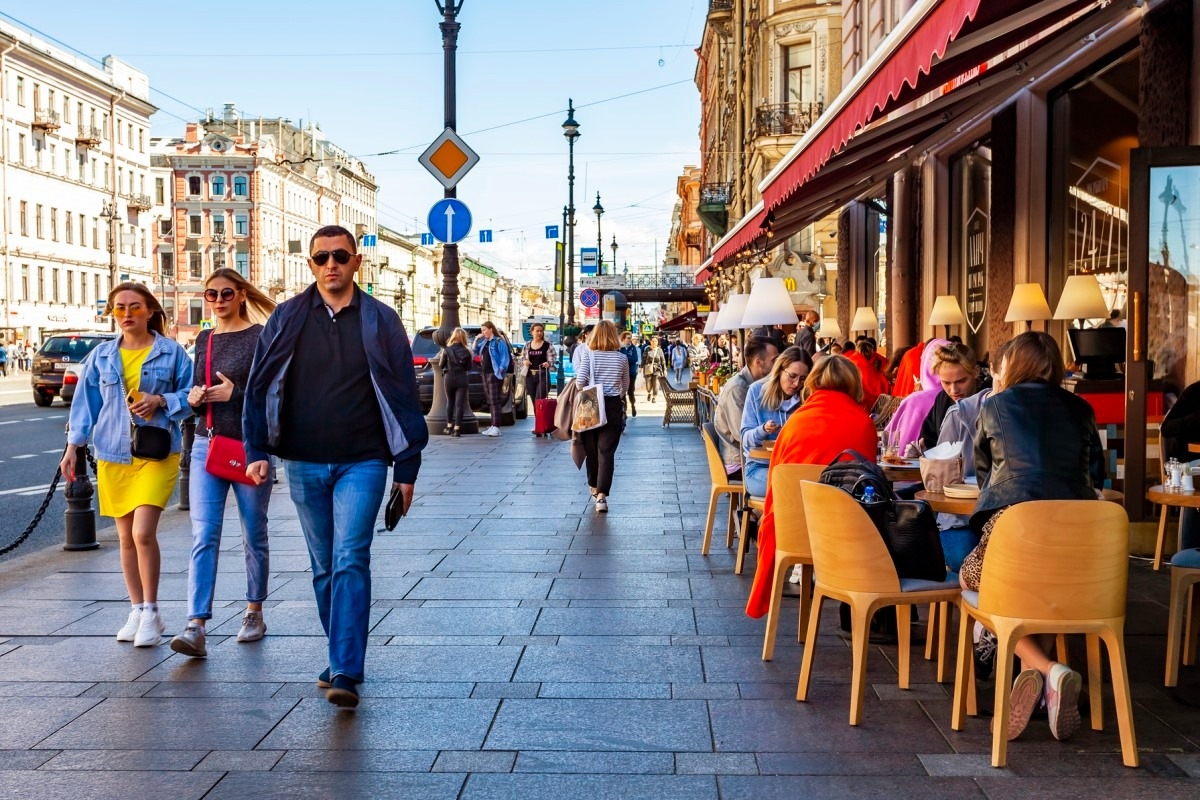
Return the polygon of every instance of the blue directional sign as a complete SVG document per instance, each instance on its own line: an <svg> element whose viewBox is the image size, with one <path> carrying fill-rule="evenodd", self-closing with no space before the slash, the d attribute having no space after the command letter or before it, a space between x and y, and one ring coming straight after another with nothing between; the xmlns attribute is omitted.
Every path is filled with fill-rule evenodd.
<svg viewBox="0 0 1200 800"><path fill-rule="evenodd" d="M435 244L435 240L433 234L429 233L422 233L421 235L420 244L423 246L432 246Z"/></svg>
<svg viewBox="0 0 1200 800"><path fill-rule="evenodd" d="M596 289L590 287L584 289L580 295L580 303L586 308L592 308L598 305L600 301L600 296Z"/></svg>
<svg viewBox="0 0 1200 800"><path fill-rule="evenodd" d="M444 198L433 205L429 213L427 221L429 229L435 239L447 244L454 244L466 238L470 231L472 223L470 211L464 203L454 198Z"/></svg>
<svg viewBox="0 0 1200 800"><path fill-rule="evenodd" d="M480 243L491 243L493 231L491 229L479 230L479 239Z"/></svg>
<svg viewBox="0 0 1200 800"><path fill-rule="evenodd" d="M361 247L377 247L377 234L364 234L362 237Z"/></svg>
<svg viewBox="0 0 1200 800"><path fill-rule="evenodd" d="M550 239L555 239L559 238L559 225L547 225L545 228L545 238Z"/></svg>

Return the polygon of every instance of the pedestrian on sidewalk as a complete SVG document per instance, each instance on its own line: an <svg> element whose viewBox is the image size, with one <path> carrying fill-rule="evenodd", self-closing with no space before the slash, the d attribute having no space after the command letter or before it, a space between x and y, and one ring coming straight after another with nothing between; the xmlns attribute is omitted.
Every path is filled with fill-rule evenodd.
<svg viewBox="0 0 1200 800"><path fill-rule="evenodd" d="M499 437L503 402L503 382L505 374L510 371L512 355L507 341L491 321L484 321L481 326L481 331L475 340L473 348L474 355L480 357L481 373L485 397L489 408L491 423L489 427L481 432L484 436Z"/></svg>
<svg viewBox="0 0 1200 800"><path fill-rule="evenodd" d="M651 337L650 346L647 350L643 362L643 370L647 393L647 402L655 402L658 393L660 381L665 378L667 367L665 354L660 345L659 336Z"/></svg>
<svg viewBox="0 0 1200 800"><path fill-rule="evenodd" d="M629 414L635 418L637 414L635 403L635 388L636 378L641 361L641 356L637 345L633 343L633 338L631 333L627 331L621 334L621 343L620 352L624 354L629 364L629 379L625 399L628 403Z"/></svg>
<svg viewBox="0 0 1200 800"><path fill-rule="evenodd" d="M547 398L549 391L549 376L554 367L554 348L544 337L544 325L535 322L530 329L532 339L524 347L524 359L527 370L525 378L526 396L535 401Z"/></svg>
<svg viewBox="0 0 1200 800"><path fill-rule="evenodd" d="M671 364L674 374L675 384L676 388L682 385L683 371L688 367L689 349L678 339L673 342L670 351L670 356Z"/></svg>
<svg viewBox="0 0 1200 800"><path fill-rule="evenodd" d="M7 348L3 342L0 342L0 377L7 377L8 371L8 365L9 353Z"/></svg>
<svg viewBox="0 0 1200 800"><path fill-rule="evenodd" d="M467 417L472 413L469 400L469 380L468 375L473 359L471 351L467 348L467 332L461 328L455 328L447 344L444 358L445 384L448 401L448 423L443 433L457 438L461 437L461 428L466 422Z"/></svg>
<svg viewBox="0 0 1200 800"><path fill-rule="evenodd" d="M330 702L340 707L358 706L357 685L364 681L371 588L370 551L376 519L384 498L388 465L393 464L392 489L404 514L410 506L428 432L421 408L408 335L395 311L356 287L353 276L362 263L354 235L339 225L319 228L310 239L309 266L316 280L305 291L279 305L259 338L247 389L242 424L249 465L246 472L259 484L269 480L269 453L285 459L289 485L309 551L318 612L328 641L328 665L316 680Z"/></svg>
<svg viewBox="0 0 1200 800"><path fill-rule="evenodd" d="M146 286L135 282L121 282L109 292L105 313L115 317L121 336L103 342L85 359L69 415L68 446L59 467L68 481L74 480L78 450L92 440L98 460L97 477L100 515L114 518L119 538L122 571L133 609L115 638L139 647L158 645L166 626L158 612L157 599L161 558L156 534L160 516L174 491L178 476L182 439L180 422L193 414L186 400L193 381L193 365L182 346L165 336L166 318L161 304ZM132 452L131 427L165 429L169 434L169 447L153 454Z"/></svg>
<svg viewBox="0 0 1200 800"><path fill-rule="evenodd" d="M595 328L589 340L589 354L581 360L575 378L581 388L600 383L604 397L605 425L578 434L585 453L585 463L589 489L595 502L595 511L603 513L608 511L607 499L613 478L615 453L621 437L623 402L630 380L628 359L619 350L619 340L614 322L602 320Z"/></svg>
<svg viewBox="0 0 1200 800"><path fill-rule="evenodd" d="M265 322L277 305L233 268L219 268L208 277L204 294L217 327L200 332L196 340L193 386L187 400L199 420L192 445L189 496L193 540L188 577L188 623L169 645L173 651L192 657L206 657L206 624L211 617L225 507L229 491L233 490L242 527L243 551L247 583L246 608L235 640L241 643L258 641L267 631L262 605L268 593L269 560L268 541L268 509L273 483L251 485L212 475L206 468L212 437L219 436L242 442L242 408L254 352Z"/></svg>

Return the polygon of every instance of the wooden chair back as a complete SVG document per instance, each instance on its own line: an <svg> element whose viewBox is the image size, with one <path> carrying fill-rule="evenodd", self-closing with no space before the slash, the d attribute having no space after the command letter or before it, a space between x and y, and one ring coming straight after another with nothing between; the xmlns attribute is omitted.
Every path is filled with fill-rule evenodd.
<svg viewBox="0 0 1200 800"><path fill-rule="evenodd" d="M706 458L710 473L710 477L713 485L724 485L730 483L727 471L720 455L718 434L712 421L704 423L702 427Z"/></svg>
<svg viewBox="0 0 1200 800"><path fill-rule="evenodd" d="M869 517L854 498L837 487L805 481L801 485L806 520L817 583L842 591L868 593L896 593L900 591L899 580L893 562L880 534Z"/></svg>
<svg viewBox="0 0 1200 800"><path fill-rule="evenodd" d="M824 466L812 464L777 464L771 468L771 486L777 550L811 556L811 549L803 499L801 492L801 481L818 481Z"/></svg>
<svg viewBox="0 0 1200 800"><path fill-rule="evenodd" d="M1096 500L1071 500L1063 501L1033 501L1017 504L1002 512L990 535L980 581L979 610L985 613L1006 617L1045 620L1075 620L1108 619L1125 616L1128 575L1129 523L1125 510L1115 503Z"/></svg>

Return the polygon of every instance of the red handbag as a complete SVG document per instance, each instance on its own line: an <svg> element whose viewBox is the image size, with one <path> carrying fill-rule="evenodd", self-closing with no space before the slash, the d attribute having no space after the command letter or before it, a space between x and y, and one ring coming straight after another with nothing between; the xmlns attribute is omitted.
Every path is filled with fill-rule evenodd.
<svg viewBox="0 0 1200 800"><path fill-rule="evenodd" d="M249 485L257 485L246 473L247 463L243 442L230 437L215 435L213 426L212 403L206 403L206 415L209 446L205 466L206 471L216 477L233 482ZM206 350L206 386L212 386L211 364L213 332L210 330Z"/></svg>

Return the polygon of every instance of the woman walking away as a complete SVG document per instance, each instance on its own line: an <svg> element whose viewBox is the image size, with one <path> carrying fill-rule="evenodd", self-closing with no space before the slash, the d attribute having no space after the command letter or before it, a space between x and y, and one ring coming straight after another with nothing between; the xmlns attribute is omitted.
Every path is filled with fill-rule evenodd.
<svg viewBox="0 0 1200 800"><path fill-rule="evenodd" d="M92 440L99 461L97 478L100 514L114 518L119 538L122 569L133 610L117 635L117 641L133 641L136 646L156 646L166 628L158 612L157 597L160 567L157 527L161 513L173 493L178 475L181 445L180 422L193 414L186 400L193 381L193 367L184 349L165 334L165 315L161 304L143 284L125 281L115 286L108 295L105 312L115 317L121 336L101 343L84 362L69 419L68 446L59 466L67 481L73 480L78 450ZM133 443L131 427L139 433Z"/></svg>
<svg viewBox="0 0 1200 800"><path fill-rule="evenodd" d="M582 388L596 383L602 386L606 423L599 427L579 434L584 449L588 484L594 498L596 512L608 512L607 499L610 491L614 472L614 456L621 437L623 397L628 388L630 377L628 359L619 350L619 339L614 323L603 319L596 327L589 341L590 355L581 362L576 378Z"/></svg>
<svg viewBox="0 0 1200 800"><path fill-rule="evenodd" d="M447 344L444 357L445 383L448 400L448 421L443 433L457 438L461 436L461 429L471 411L468 393L468 374L472 361L472 354L467 345L467 333L461 328L455 328Z"/></svg>
<svg viewBox="0 0 1200 800"><path fill-rule="evenodd" d="M252 485L216 476L205 468L214 436L242 442L241 416L244 394L258 337L275 304L235 270L220 267L206 280L204 298L209 303L216 329L201 331L196 341L193 387L186 398L199 419L191 452L189 495L193 540L188 583L188 624L171 640L171 650L192 657L206 657L206 623L211 618L225 505L229 491L232 487L241 522L247 586L247 605L236 640L241 643L260 640L267 630L261 607L268 592L269 567L267 514L272 484Z"/></svg>
<svg viewBox="0 0 1200 800"><path fill-rule="evenodd" d="M534 401L544 399L548 394L549 376L554 367L554 358L553 347L544 337L544 326L540 323L535 323L530 327L532 340L526 344L524 351L524 359L527 370L525 379L526 387L526 396Z"/></svg>
<svg viewBox="0 0 1200 800"><path fill-rule="evenodd" d="M1030 331L1016 336L1005 353L1001 364L1002 383L981 407L975 441L975 465L980 493L970 525L982 538L961 565L960 582L965 589L978 592L983 568L987 568L987 543L996 522L1009 506L1031 500L1094 500L1104 479L1104 460L1093 410L1085 400L1061 387L1065 369L1057 342L1045 332ZM1023 636L1016 644L1015 652L1024 669L1016 678L1011 693L1007 738L1011 741L1022 733L1040 702L1044 697L1052 736L1063 741L1080 729L1078 698L1082 683L1081 674L1049 658L1054 637ZM1054 531L1046 530L1044 536L1054 537Z"/></svg>
<svg viewBox="0 0 1200 800"><path fill-rule="evenodd" d="M473 350L475 355L480 357L481 370L485 395L489 408L491 419L490 427L480 432L485 436L500 437L501 412L503 403L502 383L511 361L511 352L505 339L499 335L497 328L491 321L485 321L481 326L481 333L475 339Z"/></svg>
<svg viewBox="0 0 1200 800"><path fill-rule="evenodd" d="M651 338L649 347L646 351L643 366L644 377L647 390L647 402L654 402L657 396L659 388L659 381L665 377L667 369L665 353L660 346L660 339L656 336Z"/></svg>

